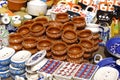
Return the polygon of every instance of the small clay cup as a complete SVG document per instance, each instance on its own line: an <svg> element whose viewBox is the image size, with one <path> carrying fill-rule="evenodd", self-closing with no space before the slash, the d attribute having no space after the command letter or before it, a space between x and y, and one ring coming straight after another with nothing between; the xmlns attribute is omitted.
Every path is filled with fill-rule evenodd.
<svg viewBox="0 0 120 80"><path fill-rule="evenodd" d="M73 22L67 22L63 24L63 30L68 30L68 29L72 30L76 30L76 27Z"/></svg>
<svg viewBox="0 0 120 80"><path fill-rule="evenodd" d="M67 44L65 42L61 41L58 41L54 43L51 49L52 53L55 55L59 56L60 55L64 55L67 51Z"/></svg>
<svg viewBox="0 0 120 80"><path fill-rule="evenodd" d="M52 58L56 60L65 61L67 57L67 55L58 56L56 55L52 55Z"/></svg>
<svg viewBox="0 0 120 80"><path fill-rule="evenodd" d="M55 20L59 22L64 23L69 21L69 18L68 13L57 13L55 19Z"/></svg>
<svg viewBox="0 0 120 80"><path fill-rule="evenodd" d="M58 27L47 27L46 31L46 35L49 37L54 39L62 37L61 36L61 32L62 30Z"/></svg>
<svg viewBox="0 0 120 80"><path fill-rule="evenodd" d="M23 38L21 34L19 33L13 33L9 34L9 41L8 39L9 43L18 44L22 42L23 40Z"/></svg>
<svg viewBox="0 0 120 80"><path fill-rule="evenodd" d="M77 35L75 31L73 30L67 29L69 30L64 30L62 34L62 37L61 37L63 41L65 41L67 43L75 43L77 40Z"/></svg>
<svg viewBox="0 0 120 80"><path fill-rule="evenodd" d="M82 57L80 58L70 58L68 55L67 57L67 61L71 63L80 64L83 62L83 58Z"/></svg>
<svg viewBox="0 0 120 80"><path fill-rule="evenodd" d="M63 24L57 21L54 21L52 20L48 22L47 27L52 27L50 26L54 27L58 27L62 29Z"/></svg>
<svg viewBox="0 0 120 80"><path fill-rule="evenodd" d="M22 49L23 48L22 44L20 44L16 43L18 44L10 43L9 46L10 47L14 49L16 51L18 51Z"/></svg>
<svg viewBox="0 0 120 80"><path fill-rule="evenodd" d="M43 24L45 26L47 26L48 20L46 17L38 17L34 19L35 22L39 22Z"/></svg>
<svg viewBox="0 0 120 80"><path fill-rule="evenodd" d="M42 40L38 41L37 45L37 49L40 50L44 50L44 49L48 51L50 51L52 46L52 42L48 39L40 39Z"/></svg>
<svg viewBox="0 0 120 80"><path fill-rule="evenodd" d="M78 31L78 33L77 34L80 40L85 39L92 39L93 35L92 31L87 29L82 30Z"/></svg>
<svg viewBox="0 0 120 80"><path fill-rule="evenodd" d="M76 16L71 19L73 23L74 23L78 30L80 30L84 29L86 25L85 18L80 16Z"/></svg>
<svg viewBox="0 0 120 80"><path fill-rule="evenodd" d="M23 25L27 25L29 28L32 24L33 22L34 24L34 20L26 20L28 21L24 21L23 24Z"/></svg>
<svg viewBox="0 0 120 80"><path fill-rule="evenodd" d="M22 44L24 48L29 49L35 48L37 44L37 42L36 38L32 37L25 37L23 40Z"/></svg>

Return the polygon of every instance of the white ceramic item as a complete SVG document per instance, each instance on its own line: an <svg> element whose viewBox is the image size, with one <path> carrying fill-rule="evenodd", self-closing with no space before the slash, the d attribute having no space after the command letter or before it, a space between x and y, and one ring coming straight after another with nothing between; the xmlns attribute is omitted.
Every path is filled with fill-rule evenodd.
<svg viewBox="0 0 120 80"><path fill-rule="evenodd" d="M46 54L46 50L42 50L38 52L32 56L26 61L25 65L28 66L32 66L36 64L42 60L45 56Z"/></svg>
<svg viewBox="0 0 120 80"><path fill-rule="evenodd" d="M42 14L46 14L47 8L47 4L44 2L40 0L32 0L28 2L27 5L27 10L28 14L35 16L39 16L42 12Z"/></svg>

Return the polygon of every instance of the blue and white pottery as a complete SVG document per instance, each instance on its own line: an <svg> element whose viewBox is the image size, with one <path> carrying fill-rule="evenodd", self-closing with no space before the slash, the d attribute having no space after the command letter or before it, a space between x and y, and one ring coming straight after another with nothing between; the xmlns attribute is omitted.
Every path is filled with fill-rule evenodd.
<svg viewBox="0 0 120 80"><path fill-rule="evenodd" d="M9 70L11 74L16 75L20 75L25 73L25 69L15 68L11 65L8 67L10 67Z"/></svg>
<svg viewBox="0 0 120 80"><path fill-rule="evenodd" d="M30 52L26 50L23 50L16 52L16 54L11 57L11 65L16 68L25 68L25 63L31 56L31 52Z"/></svg>
<svg viewBox="0 0 120 80"><path fill-rule="evenodd" d="M114 56L118 58L120 58L120 37L116 37L109 39L106 43L106 48L109 53Z"/></svg>
<svg viewBox="0 0 120 80"><path fill-rule="evenodd" d="M26 80L26 73L19 75L10 74L12 75L10 75L13 80L15 80L16 75L17 76L22 77Z"/></svg>
<svg viewBox="0 0 120 80"><path fill-rule="evenodd" d="M1 72L0 71L0 76L2 79L10 77L10 73L8 69L7 71Z"/></svg>
<svg viewBox="0 0 120 80"><path fill-rule="evenodd" d="M1 72L5 71L9 69L9 66L0 66L0 72Z"/></svg>
<svg viewBox="0 0 120 80"><path fill-rule="evenodd" d="M32 66L38 63L44 58L46 54L46 50L42 50L33 55L26 61L25 65L30 66Z"/></svg>
<svg viewBox="0 0 120 80"><path fill-rule="evenodd" d="M0 66L6 66L10 64L10 59L13 55L15 52L16 51L12 48L7 47L3 47L0 51Z"/></svg>

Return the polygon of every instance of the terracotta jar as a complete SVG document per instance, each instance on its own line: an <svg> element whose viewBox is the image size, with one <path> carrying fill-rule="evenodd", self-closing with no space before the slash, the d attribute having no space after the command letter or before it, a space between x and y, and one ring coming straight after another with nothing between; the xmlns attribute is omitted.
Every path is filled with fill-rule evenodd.
<svg viewBox="0 0 120 80"><path fill-rule="evenodd" d="M32 37L25 37L23 40L22 44L24 48L29 49L35 48L37 44L37 42L36 38Z"/></svg>
<svg viewBox="0 0 120 80"><path fill-rule="evenodd" d="M14 49L16 51L17 51L21 50L23 46L21 45L23 44L16 43L18 44L10 43L9 46L10 47Z"/></svg>
<svg viewBox="0 0 120 80"><path fill-rule="evenodd" d="M63 30L67 30L68 29L72 30L76 30L76 27L73 22L67 22L63 24Z"/></svg>
<svg viewBox="0 0 120 80"><path fill-rule="evenodd" d="M68 47L68 51L67 55L71 58L78 58L82 57L84 53L84 49L82 48L83 47L78 44L73 44Z"/></svg>
<svg viewBox="0 0 120 80"><path fill-rule="evenodd" d="M23 38L21 34L19 33L13 33L9 34L9 41L8 39L9 43L18 44L22 42L23 40Z"/></svg>
<svg viewBox="0 0 120 80"><path fill-rule="evenodd" d="M51 38L56 39L61 37L61 30L62 32L61 28L57 27L54 27L50 26L52 27L47 27L46 31L46 35Z"/></svg>
<svg viewBox="0 0 120 80"><path fill-rule="evenodd" d="M92 40L84 39L80 41L80 45L83 47L84 51L88 53L93 51L94 43L93 44Z"/></svg>
<svg viewBox="0 0 120 80"><path fill-rule="evenodd" d="M56 21L64 23L68 21L69 21L69 17L67 13L57 13L55 19Z"/></svg>
<svg viewBox="0 0 120 80"><path fill-rule="evenodd" d="M39 50L43 50L46 49L44 50L50 51L52 46L52 42L48 39L42 39L38 41L37 45L37 49Z"/></svg>
<svg viewBox="0 0 120 80"><path fill-rule="evenodd" d="M71 19L73 23L74 23L78 30L80 30L84 29L86 25L85 18L80 16L76 16Z"/></svg>
<svg viewBox="0 0 120 80"><path fill-rule="evenodd" d="M92 39L93 35L94 34L90 31L92 30L85 29L83 30L78 31L78 33L77 34L80 40L85 39Z"/></svg>
<svg viewBox="0 0 120 80"><path fill-rule="evenodd" d="M51 49L52 53L55 55L59 56L60 55L64 55L67 51L67 44L66 43L61 41L56 41L58 42L53 43L53 45Z"/></svg>
<svg viewBox="0 0 120 80"><path fill-rule="evenodd" d="M19 11L22 7L26 7L26 4L27 0L8 0L8 6L9 10L14 11Z"/></svg>
<svg viewBox="0 0 120 80"><path fill-rule="evenodd" d="M75 43L77 40L77 35L75 31L73 30L71 30L67 29L69 30L64 30L62 34L62 40L66 42L67 43Z"/></svg>

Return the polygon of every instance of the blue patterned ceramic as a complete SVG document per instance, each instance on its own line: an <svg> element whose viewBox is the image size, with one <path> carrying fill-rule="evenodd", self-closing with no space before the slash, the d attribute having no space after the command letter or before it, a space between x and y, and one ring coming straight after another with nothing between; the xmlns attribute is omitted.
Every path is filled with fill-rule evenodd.
<svg viewBox="0 0 120 80"><path fill-rule="evenodd" d="M0 65L2 66L6 66L10 64L10 59L13 55L15 52L15 50L11 48L7 47L3 47L0 51Z"/></svg>
<svg viewBox="0 0 120 80"><path fill-rule="evenodd" d="M120 58L120 37L116 37L109 39L106 43L106 48L109 53L114 56L118 58Z"/></svg>
<svg viewBox="0 0 120 80"><path fill-rule="evenodd" d="M26 77L26 73L18 75L10 74L10 75L13 80L15 80L16 75L17 76L22 77L26 80L27 80Z"/></svg>
<svg viewBox="0 0 120 80"><path fill-rule="evenodd" d="M30 58L31 54L32 53L26 50L22 50L17 52L16 53L16 54L11 57L11 65L16 68L25 68L25 62Z"/></svg>
<svg viewBox="0 0 120 80"><path fill-rule="evenodd" d="M10 67L9 70L11 74L16 75L20 75L24 73L25 73L25 69L15 68L11 65L8 67Z"/></svg>
<svg viewBox="0 0 120 80"><path fill-rule="evenodd" d="M0 72L1 72L5 71L9 69L9 66L0 66Z"/></svg>
<svg viewBox="0 0 120 80"><path fill-rule="evenodd" d="M7 71L1 72L0 71L0 76L2 79L10 77L10 73L8 69Z"/></svg>

